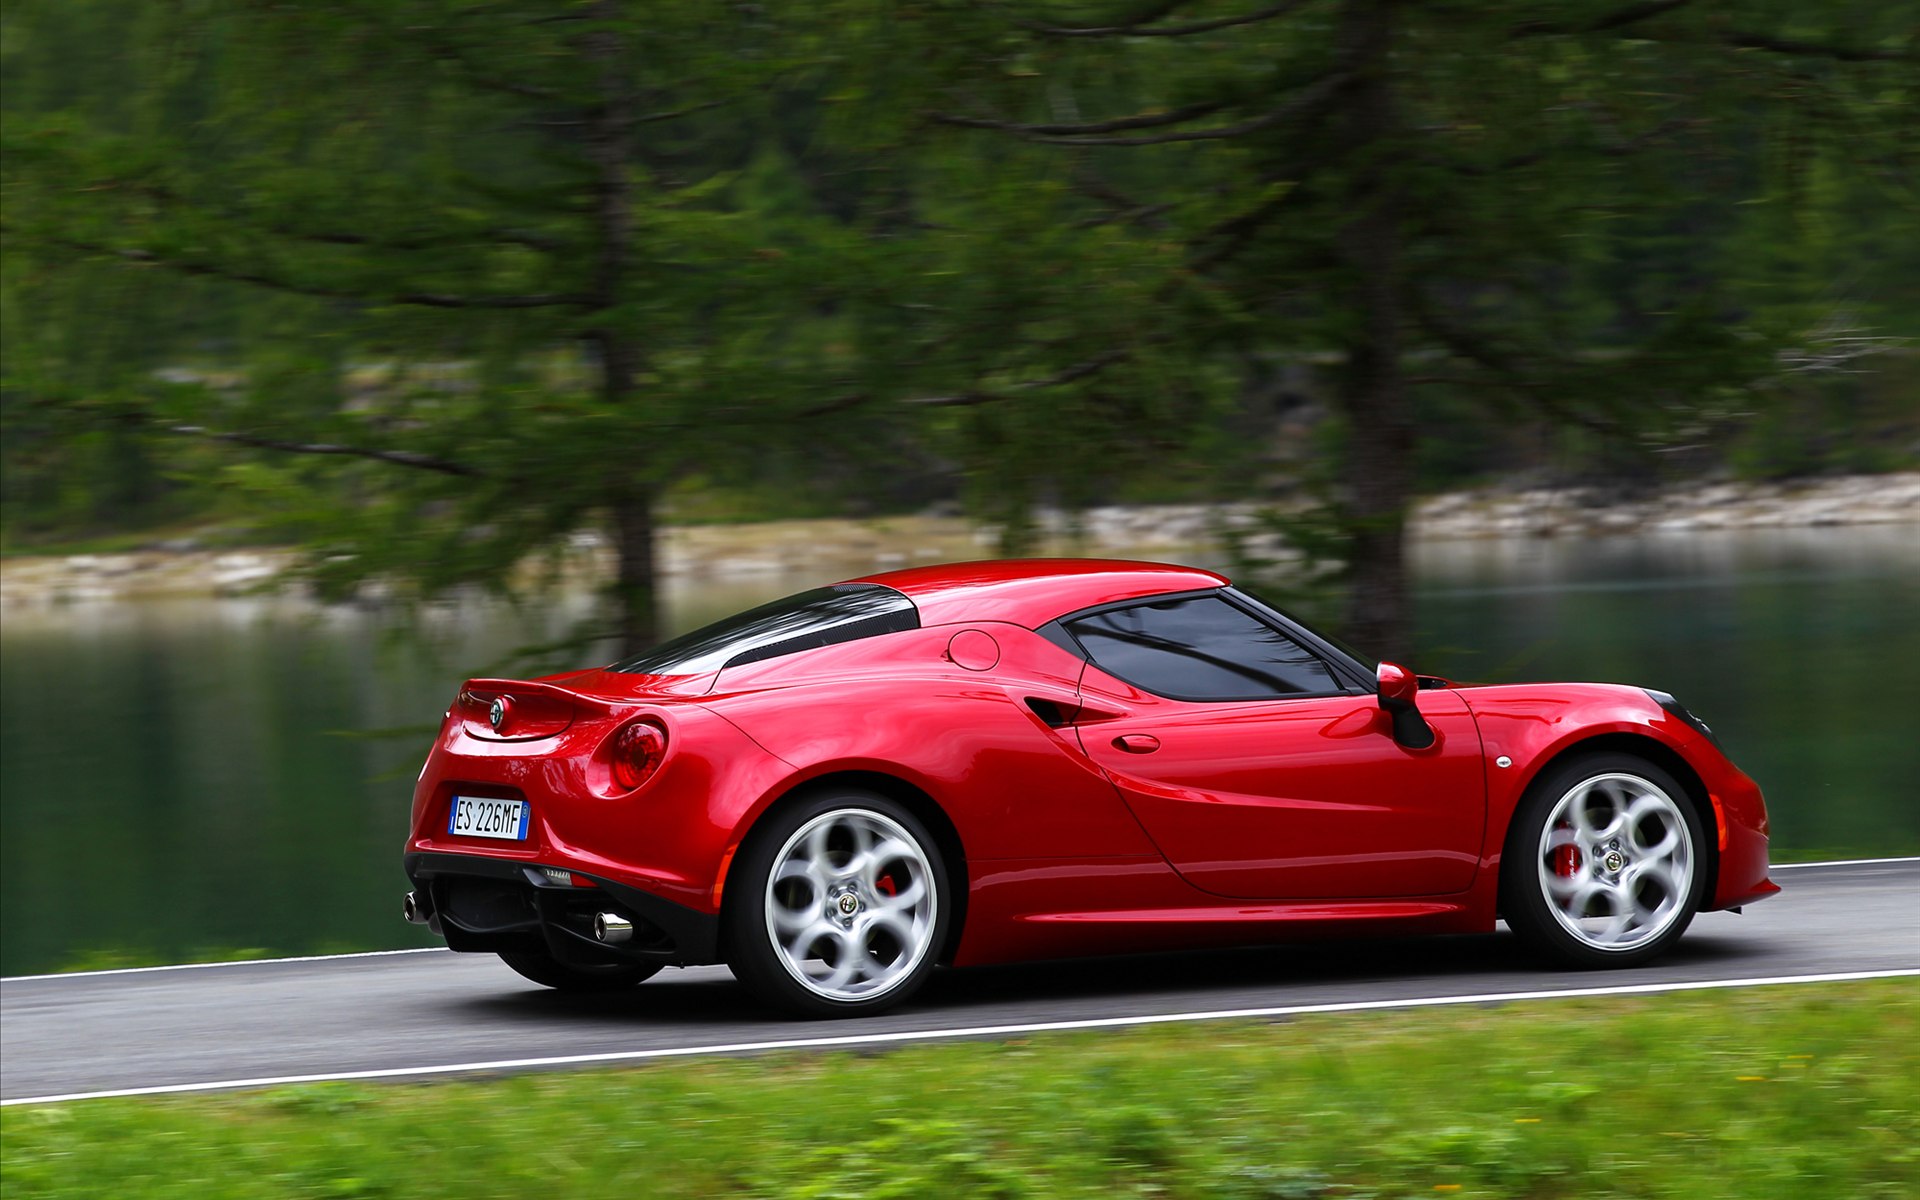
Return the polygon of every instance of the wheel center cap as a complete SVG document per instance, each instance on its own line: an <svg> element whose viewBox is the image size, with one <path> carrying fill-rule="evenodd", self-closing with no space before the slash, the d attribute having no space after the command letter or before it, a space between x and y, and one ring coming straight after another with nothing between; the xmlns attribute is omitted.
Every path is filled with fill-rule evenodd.
<svg viewBox="0 0 1920 1200"><path fill-rule="evenodd" d="M1624 865L1624 857L1618 850L1608 852L1603 861L1605 868L1609 873L1618 873Z"/></svg>
<svg viewBox="0 0 1920 1200"><path fill-rule="evenodd" d="M858 897L852 892L846 892L841 894L837 902L838 911L844 916L852 916L858 911L860 904Z"/></svg>

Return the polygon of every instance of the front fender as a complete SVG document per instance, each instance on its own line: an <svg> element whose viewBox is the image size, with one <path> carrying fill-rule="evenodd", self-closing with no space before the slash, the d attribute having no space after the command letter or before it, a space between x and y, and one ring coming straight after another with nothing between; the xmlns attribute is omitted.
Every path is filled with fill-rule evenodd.
<svg viewBox="0 0 1920 1200"><path fill-rule="evenodd" d="M1507 834L1519 803L1541 772L1565 753L1598 738L1622 735L1650 740L1673 754L1699 778L1711 810L1701 815L1714 830L1716 867L1714 890L1704 907L1727 908L1777 892L1767 878L1767 818L1759 789L1690 725L1668 712L1641 689L1619 685L1551 684L1458 689L1479 722L1488 764L1488 822L1482 853L1483 877L1497 893L1498 868ZM1510 760L1509 767L1498 766L1502 755Z"/></svg>

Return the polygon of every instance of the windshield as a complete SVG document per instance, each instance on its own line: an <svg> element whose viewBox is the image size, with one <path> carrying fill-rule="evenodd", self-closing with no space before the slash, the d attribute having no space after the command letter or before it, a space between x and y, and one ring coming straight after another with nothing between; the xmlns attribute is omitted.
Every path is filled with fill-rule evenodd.
<svg viewBox="0 0 1920 1200"><path fill-rule="evenodd" d="M615 672L656 675L694 675L825 646L919 627L918 611L904 594L879 584L841 584L800 593L745 611L681 636L610 667Z"/></svg>

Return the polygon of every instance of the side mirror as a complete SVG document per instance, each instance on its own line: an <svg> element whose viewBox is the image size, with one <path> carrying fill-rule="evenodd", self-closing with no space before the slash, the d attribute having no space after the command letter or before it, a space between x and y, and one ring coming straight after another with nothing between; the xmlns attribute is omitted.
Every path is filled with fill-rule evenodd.
<svg viewBox="0 0 1920 1200"><path fill-rule="evenodd" d="M1431 727L1418 710L1417 701L1419 686L1417 677L1401 665L1382 661L1377 668L1378 704L1391 717L1394 740L1407 749L1426 749L1434 744L1435 736Z"/></svg>

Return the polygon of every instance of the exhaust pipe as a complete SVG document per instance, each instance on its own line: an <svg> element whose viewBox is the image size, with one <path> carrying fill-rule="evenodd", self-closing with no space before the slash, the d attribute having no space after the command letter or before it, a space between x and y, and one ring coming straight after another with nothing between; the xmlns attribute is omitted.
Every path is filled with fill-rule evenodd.
<svg viewBox="0 0 1920 1200"><path fill-rule="evenodd" d="M430 918L424 901L412 890L405 894L403 901L403 917L409 923L420 925L429 925Z"/></svg>
<svg viewBox="0 0 1920 1200"><path fill-rule="evenodd" d="M600 942L613 945L624 944L632 938L633 928L631 920L621 914L610 912L602 912L595 915L593 923L594 937Z"/></svg>

